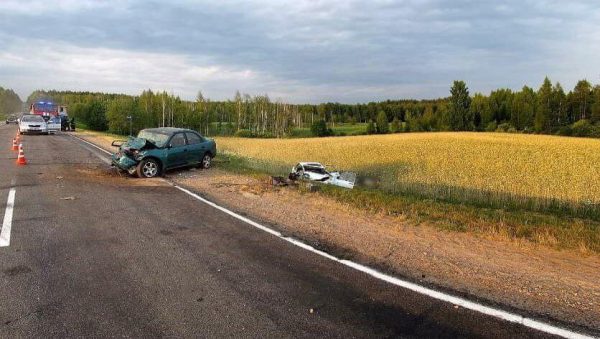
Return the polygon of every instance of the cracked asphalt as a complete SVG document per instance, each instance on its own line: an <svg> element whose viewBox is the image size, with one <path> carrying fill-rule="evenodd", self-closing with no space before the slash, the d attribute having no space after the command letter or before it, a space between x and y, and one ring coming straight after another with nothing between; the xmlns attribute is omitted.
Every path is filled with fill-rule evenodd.
<svg viewBox="0 0 600 339"><path fill-rule="evenodd" d="M17 154L9 149L17 127L2 125L0 129L0 211L3 216L9 188L17 187L10 246L0 248L0 337L250 337L273 338L302 337L490 337L514 338L547 337L543 333L468 310L391 285L287 243L198 201L160 180L142 180L117 175L88 147L65 134L45 136L24 136L22 140L28 165L16 166L15 161Z"/></svg>

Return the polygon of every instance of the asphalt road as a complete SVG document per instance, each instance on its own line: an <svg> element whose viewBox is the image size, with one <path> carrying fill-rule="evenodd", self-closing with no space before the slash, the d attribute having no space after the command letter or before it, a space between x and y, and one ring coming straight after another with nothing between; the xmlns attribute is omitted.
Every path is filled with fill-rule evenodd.
<svg viewBox="0 0 600 339"><path fill-rule="evenodd" d="M16 189L10 246L0 248L0 337L274 337L485 337L508 338L548 337L541 332L449 304L394 286L290 244L244 223L195 199L160 180L144 180L122 177L109 169L90 148L66 135L24 136L22 140L28 165L16 166L15 161L17 154L9 149L17 127L1 125L0 130L0 218L4 213L10 188Z"/></svg>

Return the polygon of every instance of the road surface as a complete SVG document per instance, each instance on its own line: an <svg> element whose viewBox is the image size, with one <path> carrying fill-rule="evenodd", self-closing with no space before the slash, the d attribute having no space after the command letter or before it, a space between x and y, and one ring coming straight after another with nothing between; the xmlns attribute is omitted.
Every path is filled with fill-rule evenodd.
<svg viewBox="0 0 600 339"><path fill-rule="evenodd" d="M486 337L508 338L550 337L545 333L459 307L392 285L283 241L197 200L161 180L144 180L122 177L111 171L101 158L106 156L66 134L43 136L24 136L22 140L28 165L16 166L15 161L17 154L9 149L17 127L1 125L0 130L0 216L5 214L11 189L15 196L9 245L0 248L0 337L247 337L276 338L299 337Z"/></svg>

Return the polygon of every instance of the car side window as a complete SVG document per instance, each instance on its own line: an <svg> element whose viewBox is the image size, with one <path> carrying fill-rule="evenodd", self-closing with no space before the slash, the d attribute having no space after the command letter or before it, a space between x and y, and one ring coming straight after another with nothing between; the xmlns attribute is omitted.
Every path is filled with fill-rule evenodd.
<svg viewBox="0 0 600 339"><path fill-rule="evenodd" d="M201 137L198 135L194 133L186 133L186 135L188 142L189 145L198 144L202 142L203 141Z"/></svg>
<svg viewBox="0 0 600 339"><path fill-rule="evenodd" d="M183 133L176 133L171 139L170 144L172 147L176 147L185 146L186 144L186 142L185 137Z"/></svg>

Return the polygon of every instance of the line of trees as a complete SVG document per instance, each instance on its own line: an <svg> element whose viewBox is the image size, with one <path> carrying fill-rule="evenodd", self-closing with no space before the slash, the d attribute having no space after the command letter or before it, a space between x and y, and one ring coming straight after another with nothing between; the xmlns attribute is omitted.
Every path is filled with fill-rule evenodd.
<svg viewBox="0 0 600 339"><path fill-rule="evenodd" d="M290 135L293 128L311 128L323 135L331 135L333 127L342 123L348 124L367 123L365 133L379 133L421 131L495 131L537 133L588 136L600 136L600 85L593 86L586 80L579 81L572 91L566 93L559 83L554 84L546 77L538 90L525 86L519 91L504 89L493 90L489 95L478 93L471 95L465 82L456 80L451 87L449 97L432 100L391 100L361 104L324 103L315 105L309 104L293 105L278 100L273 101L266 95L253 96L236 92L232 100L212 101L199 93L194 101L186 101L171 93L147 90L136 96L117 94L63 91L35 91L27 100L50 99L69 106L69 114L86 124L89 128L123 134L149 127L174 126L196 129L207 135L229 135L269 137L282 137Z"/></svg>
<svg viewBox="0 0 600 339"><path fill-rule="evenodd" d="M448 129L455 130L517 131L567 135L592 136L600 137L600 85L593 86L586 80L580 80L572 91L566 93L559 82L554 84L546 77L537 91L525 85L519 92L513 92L508 89L493 90L488 97L478 93L471 98L465 83L461 81L455 81L452 87L448 106L449 110Z"/></svg>
<svg viewBox="0 0 600 339"><path fill-rule="evenodd" d="M23 103L20 98L13 90L0 87L0 116L4 116L9 114L18 113L22 110Z"/></svg>

